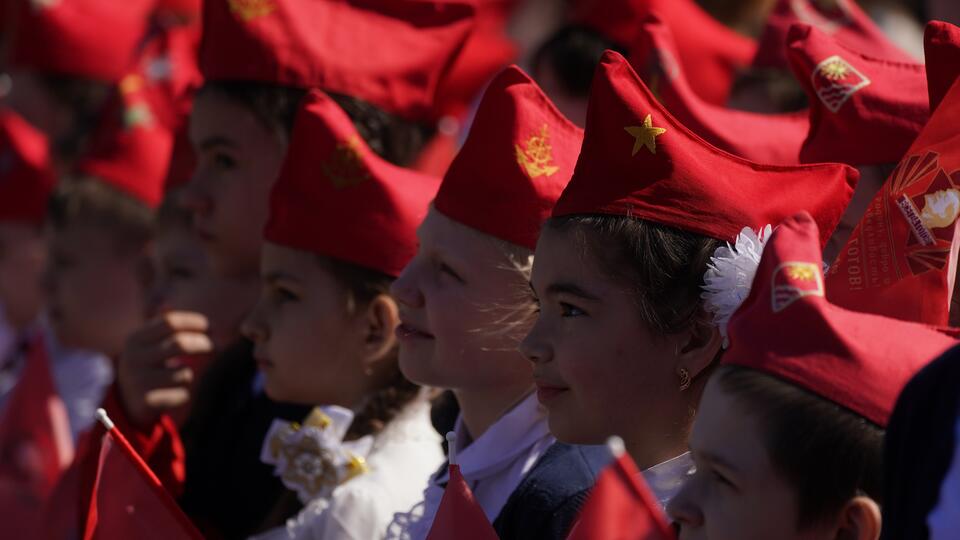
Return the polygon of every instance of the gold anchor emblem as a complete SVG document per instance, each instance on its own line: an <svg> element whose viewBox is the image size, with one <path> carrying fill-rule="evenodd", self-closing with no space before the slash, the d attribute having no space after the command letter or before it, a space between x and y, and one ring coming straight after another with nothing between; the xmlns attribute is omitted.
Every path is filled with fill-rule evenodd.
<svg viewBox="0 0 960 540"><path fill-rule="evenodd" d="M524 143L526 150L522 149L519 144L515 144L516 162L523 168L531 179L543 176L551 176L559 170L558 166L551 164L553 160L552 148L549 142L548 125L544 124L539 133L533 135Z"/></svg>
<svg viewBox="0 0 960 540"><path fill-rule="evenodd" d="M369 173L364 166L361 151L361 143L357 135L352 135L347 141L338 143L332 156L322 166L323 171L337 189L358 185L369 178Z"/></svg>
<svg viewBox="0 0 960 540"><path fill-rule="evenodd" d="M227 0L231 12L232 12L246 22L268 15L276 9L276 3L272 0Z"/></svg>

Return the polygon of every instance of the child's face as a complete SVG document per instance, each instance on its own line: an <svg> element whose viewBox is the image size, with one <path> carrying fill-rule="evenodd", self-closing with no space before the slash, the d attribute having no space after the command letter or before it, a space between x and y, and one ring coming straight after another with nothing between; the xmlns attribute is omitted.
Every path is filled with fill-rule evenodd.
<svg viewBox="0 0 960 540"><path fill-rule="evenodd" d="M43 231L36 226L16 223L0 223L0 306L8 323L17 328L22 328L35 320L43 306L42 276L46 258L46 245Z"/></svg>
<svg viewBox="0 0 960 540"><path fill-rule="evenodd" d="M255 276L258 270L263 228L267 220L270 190L279 172L287 144L264 126L250 110L215 91L200 92L195 101L190 122L190 137L197 156L197 164L193 178L182 194L183 205L192 211L196 230L205 243L213 269L220 276Z"/></svg>
<svg viewBox="0 0 960 540"><path fill-rule="evenodd" d="M680 540L735 540L769 539L796 540L835 538L821 528L815 527L802 532L797 530L799 505L795 489L775 471L764 442L760 426L754 415L720 387L715 379L707 384L690 439L690 448L698 469L668 506L668 513L681 527Z"/></svg>
<svg viewBox="0 0 960 540"><path fill-rule="evenodd" d="M47 276L49 317L57 336L62 345L87 349L114 356L121 352L127 336L144 323L148 307L146 291L150 260L145 248L138 250L121 250L108 230L99 226L76 224L56 231L51 235Z"/></svg>
<svg viewBox="0 0 960 540"><path fill-rule="evenodd" d="M604 272L590 254L583 253L572 233L547 227L543 229L537 246L531 284L540 304L539 317L520 348L533 363L539 398L546 407L551 431L560 440L571 443L599 444L612 434L623 437L632 454L639 449L636 433L642 425L650 459L670 459L670 455L659 456L655 446L675 447L679 442L663 440L677 431L676 425L682 422L687 409L680 395L672 342L655 336L644 321L628 287Z"/></svg>
<svg viewBox="0 0 960 540"><path fill-rule="evenodd" d="M203 243L195 233L185 228L174 227L161 232L157 239L158 271L157 281L158 305L170 310L198 312L207 317L209 324L209 334L216 350L221 350L239 337L240 324L251 306L255 303L257 295L257 281L250 279L219 277L211 273Z"/></svg>
<svg viewBox="0 0 960 540"><path fill-rule="evenodd" d="M319 262L316 255L266 242L263 250L261 270L262 289L259 301L243 325L244 334L256 343L254 354L259 368L264 375L266 392L272 399L305 404L335 404L350 408L357 405L356 400L365 393L366 376L364 370L365 314L360 307L355 314L348 311L348 296L342 285Z"/></svg>
<svg viewBox="0 0 960 540"><path fill-rule="evenodd" d="M418 230L419 251L392 286L391 293L400 305L401 326L396 330L400 341L400 367L407 378L420 384L457 390L491 390L526 389L531 385L531 368L515 348L529 324L528 310L530 299L523 273L513 265L493 239L457 223L432 209Z"/></svg>

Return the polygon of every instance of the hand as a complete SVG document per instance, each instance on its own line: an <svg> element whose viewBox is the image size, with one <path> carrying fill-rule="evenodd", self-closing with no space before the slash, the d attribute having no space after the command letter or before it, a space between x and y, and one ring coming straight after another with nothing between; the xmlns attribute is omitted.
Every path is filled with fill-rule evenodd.
<svg viewBox="0 0 960 540"><path fill-rule="evenodd" d="M198 313L179 311L169 311L152 320L129 337L119 362L117 380L121 398L131 421L140 426L149 426L162 414L187 405L191 399L192 384L197 376L189 360L213 352L213 345L207 334L209 326L206 317Z"/></svg>

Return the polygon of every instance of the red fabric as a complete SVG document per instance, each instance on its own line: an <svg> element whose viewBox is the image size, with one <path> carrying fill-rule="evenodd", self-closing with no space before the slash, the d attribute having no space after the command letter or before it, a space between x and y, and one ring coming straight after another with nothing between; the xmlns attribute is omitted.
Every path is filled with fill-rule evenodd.
<svg viewBox="0 0 960 540"><path fill-rule="evenodd" d="M35 536L44 518L43 509L58 480L73 458L74 450L67 411L55 388L44 343L42 338L31 343L20 379L7 400L0 422L0 518L4 524L4 535L11 538L30 538Z"/></svg>
<svg viewBox="0 0 960 540"><path fill-rule="evenodd" d="M816 224L808 214L801 213L781 223L767 243L749 296L732 318L729 327L730 346L720 362L759 370L806 389L844 407L881 426L886 425L897 397L905 384L921 367L958 342L931 327L871 314L849 311L830 303L825 296L821 252Z"/></svg>
<svg viewBox="0 0 960 540"><path fill-rule="evenodd" d="M168 13L191 20L198 19L201 14L203 0L157 0L156 11L162 13Z"/></svg>
<svg viewBox="0 0 960 540"><path fill-rule="evenodd" d="M960 73L960 50L960 28L948 23L937 21L931 21L926 26L924 36L924 46L927 75L930 108L931 112L937 108Z"/></svg>
<svg viewBox="0 0 960 540"><path fill-rule="evenodd" d="M629 46L635 41L639 24L651 11L657 13L676 36L679 48L678 58L694 91L705 101L717 105L725 104L737 70L748 65L756 51L756 41L735 32L715 19L691 0L578 0L574 6L573 20L598 31L624 46Z"/></svg>
<svg viewBox="0 0 960 540"><path fill-rule="evenodd" d="M56 182L56 178L51 166L47 138L12 110L2 109L0 113L0 221L21 222L38 225L43 224L46 214L48 198Z"/></svg>
<svg viewBox="0 0 960 540"><path fill-rule="evenodd" d="M740 157L762 163L792 165L799 163L799 150L810 128L807 111L785 114L762 114L732 109L705 101L694 92L687 80L685 67L678 60L678 45L669 27L654 13L638 26L638 38L631 49L631 63L659 100L681 123L713 145Z"/></svg>
<svg viewBox="0 0 960 540"><path fill-rule="evenodd" d="M553 206L571 177L583 137L583 131L564 117L536 84L519 68L511 66L499 74L486 90L465 143L446 174L434 204L437 210L452 219L479 231L523 247L534 249L542 223L547 219Z"/></svg>
<svg viewBox="0 0 960 540"><path fill-rule="evenodd" d="M208 81L237 80L254 81L306 88L314 87L359 98L405 118L422 119L430 118L438 84L464 43L473 25L475 9L472 4L449 0L315 0L308 2L289 0L213 0L205 3L201 68Z"/></svg>
<svg viewBox="0 0 960 540"><path fill-rule="evenodd" d="M14 35L11 51L11 63L21 68L47 73L63 74L111 82L120 80L131 67L138 47L146 34L148 22L155 0L59 0L55 2L36 2L20 1L15 22L11 25Z"/></svg>
<svg viewBox="0 0 960 540"><path fill-rule="evenodd" d="M603 470L582 509L576 523L566 540L628 539L633 540L672 540L677 537L665 520L659 505L647 486L635 464L628 454L624 453Z"/></svg>
<svg viewBox="0 0 960 540"><path fill-rule="evenodd" d="M472 492L461 474L459 465L451 464L449 468L449 479L426 540L497 540L497 535L482 509L474 498Z"/></svg>
<svg viewBox="0 0 960 540"><path fill-rule="evenodd" d="M156 477L118 430L112 428L102 438L98 469L86 521L84 540L118 540L130 538L157 539L203 539Z"/></svg>
<svg viewBox="0 0 960 540"><path fill-rule="evenodd" d="M958 254L957 217L960 212L960 135L956 128L960 120L960 84L956 82L897 167L874 198L828 274L828 296L832 302L847 308L934 325L946 325Z"/></svg>
<svg viewBox="0 0 960 540"><path fill-rule="evenodd" d="M837 0L835 9L825 10L822 2L807 0L779 0L772 9L760 37L756 55L751 63L753 68L762 68L787 69L788 63L786 47L788 33L792 24L800 24L809 25L834 38L843 44L859 51L867 51L875 57L902 62L917 62L913 58L890 41L883 32L859 7L854 0Z"/></svg>
<svg viewBox="0 0 960 540"><path fill-rule="evenodd" d="M602 58L591 89L585 138L573 178L554 209L553 215L590 214L624 215L647 220L730 242L747 226L757 229L769 224L775 224L800 210L810 210L822 226L822 243L826 243L850 199L858 174L852 167L835 164L792 166L762 165L739 158L712 147L677 121L661 106L622 56L608 51Z"/></svg>
<svg viewBox="0 0 960 540"><path fill-rule="evenodd" d="M439 185L439 177L426 176L388 163L367 147L344 111L328 96L318 89L308 93L298 114L284 164L271 194L270 213L264 237L271 242L324 255L379 271L396 277L417 252L416 229L422 221Z"/></svg>
<svg viewBox="0 0 960 540"><path fill-rule="evenodd" d="M455 135L441 132L437 132L424 147L420 152L415 161L411 164L409 168L421 173L441 177L445 175L456 156L458 152L459 143Z"/></svg>
<svg viewBox="0 0 960 540"><path fill-rule="evenodd" d="M837 40L810 26L795 25L788 35L788 55L795 74L810 98L810 132L800 151L800 160L805 163L836 161L858 165L867 165L895 163L902 157L929 117L926 74L923 65L885 60L859 53L840 44Z"/></svg>

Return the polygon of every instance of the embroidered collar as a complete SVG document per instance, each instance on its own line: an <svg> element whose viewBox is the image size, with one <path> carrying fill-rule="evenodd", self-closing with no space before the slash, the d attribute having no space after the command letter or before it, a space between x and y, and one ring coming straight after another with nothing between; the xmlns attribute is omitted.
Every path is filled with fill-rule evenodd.
<svg viewBox="0 0 960 540"><path fill-rule="evenodd" d="M354 412L339 406L324 406L313 409L302 424L274 420L266 436L261 452L260 461L275 467L275 473L286 487L296 492L301 502L305 504L316 498L328 498L336 487L357 476L369 472L365 459L373 444L373 436L367 436L354 441L344 442L343 438L354 418Z"/></svg>

